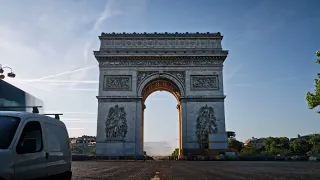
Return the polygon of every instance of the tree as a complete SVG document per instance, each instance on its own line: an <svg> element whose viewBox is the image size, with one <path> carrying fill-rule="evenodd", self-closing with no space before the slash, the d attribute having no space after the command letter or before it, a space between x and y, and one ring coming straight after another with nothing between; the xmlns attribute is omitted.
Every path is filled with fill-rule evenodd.
<svg viewBox="0 0 320 180"><path fill-rule="evenodd" d="M179 153L179 148L176 148L172 153L172 155L170 156L174 157L178 157Z"/></svg>
<svg viewBox="0 0 320 180"><path fill-rule="evenodd" d="M320 73L318 73L318 78L315 79L315 93L307 92L306 99L308 103L309 109L313 109L320 105ZM319 64L320 64L320 51L317 51L316 53L317 59L316 63ZM317 112L320 113L320 111Z"/></svg>
<svg viewBox="0 0 320 180"><path fill-rule="evenodd" d="M320 145L320 135L314 135L316 136L312 136L309 142L314 146L319 145Z"/></svg>
<svg viewBox="0 0 320 180"><path fill-rule="evenodd" d="M292 148L295 153L304 154L310 151L312 147L311 144L310 144L305 140L301 138L298 138L294 140L292 144Z"/></svg>
<svg viewBox="0 0 320 180"><path fill-rule="evenodd" d="M228 142L228 148L231 149L237 150L239 153L243 147L243 143L235 139L229 139Z"/></svg>
<svg viewBox="0 0 320 180"><path fill-rule="evenodd" d="M235 138L236 137L236 133L232 131L227 131L227 137L230 138Z"/></svg>
<svg viewBox="0 0 320 180"><path fill-rule="evenodd" d="M259 150L254 147L254 146L249 145L245 147L241 150L240 154L243 155L255 155L259 154Z"/></svg>
<svg viewBox="0 0 320 180"><path fill-rule="evenodd" d="M263 154L275 155L280 154L289 154L291 153L290 149L289 140L287 137L279 137L281 138L273 137L269 137L264 140L264 149L262 153Z"/></svg>

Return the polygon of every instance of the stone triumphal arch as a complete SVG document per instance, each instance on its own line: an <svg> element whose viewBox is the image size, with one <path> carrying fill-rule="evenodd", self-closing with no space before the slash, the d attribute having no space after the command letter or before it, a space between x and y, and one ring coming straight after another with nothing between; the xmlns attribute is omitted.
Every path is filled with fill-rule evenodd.
<svg viewBox="0 0 320 180"><path fill-rule="evenodd" d="M223 86L223 64L229 52L222 49L221 42L223 38L220 33L102 33L99 37L101 42L100 50L93 52L100 67L98 105L97 142L96 147L97 155L106 156L134 156L143 155L143 135L145 100L152 93L159 90L169 91L177 100L177 107L179 114L179 155L185 155L200 149L223 150L227 149L227 136L225 126L224 97Z"/></svg>

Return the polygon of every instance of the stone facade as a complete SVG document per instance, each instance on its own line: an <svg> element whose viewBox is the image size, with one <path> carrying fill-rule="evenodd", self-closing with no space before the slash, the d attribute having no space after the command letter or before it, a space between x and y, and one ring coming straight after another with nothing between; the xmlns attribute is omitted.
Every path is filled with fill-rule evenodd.
<svg viewBox="0 0 320 180"><path fill-rule="evenodd" d="M100 71L98 103L97 148L97 155L112 156L120 156L143 155L143 114L145 107L144 102L149 95L158 90L164 90L173 94L177 100L177 108L179 113L180 155L185 155L184 150L199 148L199 133L209 133L209 149L223 150L227 148L227 138L225 124L223 81L223 63L229 52L222 49L221 42L223 38L220 33L136 33L103 33L99 36L101 43L100 50L93 53L99 63Z"/></svg>

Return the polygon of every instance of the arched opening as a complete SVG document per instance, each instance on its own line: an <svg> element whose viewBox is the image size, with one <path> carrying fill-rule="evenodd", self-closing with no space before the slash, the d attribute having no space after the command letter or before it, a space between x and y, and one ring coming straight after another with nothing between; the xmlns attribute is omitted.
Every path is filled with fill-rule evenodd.
<svg viewBox="0 0 320 180"><path fill-rule="evenodd" d="M172 81L168 79L164 78L159 78L152 80L145 85L141 92L142 100L142 111L141 118L142 116L141 123L142 121L141 127L142 131L141 132L141 149L146 150L144 144L145 136L145 118L146 104L150 101L146 102L149 96L151 98L158 94L165 95L167 99L171 97L167 95L172 94L176 100L176 104L175 106L178 111L178 117L171 112L173 112L172 110L168 111L170 112L170 119L171 121L174 116L176 117L178 121L176 121L178 125L178 139L176 135L173 135L173 137L169 138L167 142L169 142L170 145L174 144L175 148L173 148L171 153L172 153L174 149L179 147L179 156L180 154L182 145L181 140L181 127L182 115L180 105L180 100L181 92L178 86ZM164 106L168 107L168 104L163 101L165 100L161 100L157 102L159 102ZM172 105L174 101L170 100L170 104ZM162 117L166 118L169 117L165 115ZM151 120L147 122L151 125ZM152 118L152 116L148 116L148 118ZM161 91L166 91L166 93L162 92L162 94ZM161 128L165 130L165 127ZM174 131L171 131L172 135ZM171 126L170 122L169 123Z"/></svg>

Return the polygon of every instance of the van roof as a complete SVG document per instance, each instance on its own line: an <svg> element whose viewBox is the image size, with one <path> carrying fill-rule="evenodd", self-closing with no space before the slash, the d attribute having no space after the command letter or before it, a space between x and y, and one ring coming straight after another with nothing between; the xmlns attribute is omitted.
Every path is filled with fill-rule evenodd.
<svg viewBox="0 0 320 180"><path fill-rule="evenodd" d="M38 117L39 118L44 116L47 117L54 119L56 119L42 114L33 113L21 111L0 111L0 116L12 116L22 118L22 119L26 118L30 118L30 117L34 118Z"/></svg>

